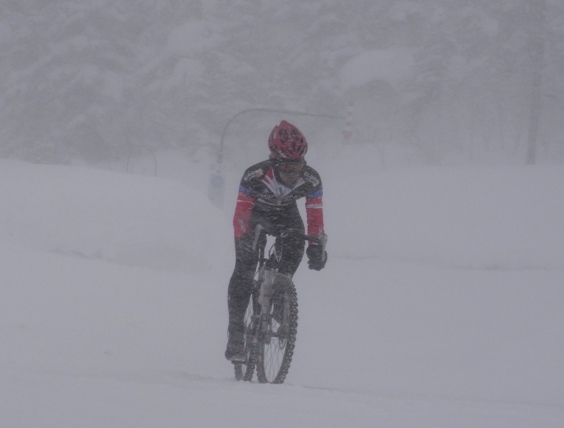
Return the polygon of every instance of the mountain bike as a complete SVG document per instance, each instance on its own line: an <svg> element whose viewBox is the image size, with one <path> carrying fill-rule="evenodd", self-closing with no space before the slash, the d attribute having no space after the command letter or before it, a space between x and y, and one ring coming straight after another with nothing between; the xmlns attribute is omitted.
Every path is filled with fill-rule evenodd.
<svg viewBox="0 0 564 428"><path fill-rule="evenodd" d="M325 250L326 236L316 237L306 235L299 231L289 230L274 236L274 242L265 255L266 244L259 247L259 258L251 295L245 316L245 327L244 338L246 359L244 363L234 363L236 380L252 381L255 369L259 383L268 383L279 384L283 383L288 373L294 352L298 323L298 299L296 289L291 276L278 272L283 253L283 241L289 237L315 242L322 245ZM259 224L255 231L254 248L258 247L259 238L264 229Z"/></svg>

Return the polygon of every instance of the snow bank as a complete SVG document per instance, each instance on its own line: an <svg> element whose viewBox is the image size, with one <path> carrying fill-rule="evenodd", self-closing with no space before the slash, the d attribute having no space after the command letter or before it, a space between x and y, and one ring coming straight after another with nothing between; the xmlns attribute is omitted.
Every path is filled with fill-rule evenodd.
<svg viewBox="0 0 564 428"><path fill-rule="evenodd" d="M546 269L564 269L564 223L561 216L564 210L564 168L556 166L498 166L478 168L428 168L376 171L366 174L327 174L325 181L327 227L330 238L330 248L334 255L353 258L390 257L437 263L453 267L469 268ZM374 153L369 149L361 148L339 157L339 165L334 167L341 171L374 170Z"/></svg>
<svg viewBox="0 0 564 428"><path fill-rule="evenodd" d="M561 219L564 211L564 169L556 166L514 166L471 168L427 168L374 171L373 154L369 148L359 148L316 165L324 180L327 230L330 238L329 250L332 257L356 258L394 258L442 265L454 268L499 269L564 269L564 224ZM0 173L0 197L4 203L0 215L0 240L47 251L112 261L117 263L158 268L209 267L214 259L228 260L232 257L230 221L232 206L227 206L225 212L217 211L202 194L177 181L77 168L29 165L3 161ZM356 169L367 173L345 174L332 171L351 171Z"/></svg>
<svg viewBox="0 0 564 428"><path fill-rule="evenodd" d="M122 264L163 268L199 268L211 266L215 258L226 258L231 248L225 245L231 238L228 221L202 195L179 183L168 180L87 169L55 166L41 166L2 161L0 172L0 195L3 205L0 215L0 240L10 242L40 250L111 261Z"/></svg>

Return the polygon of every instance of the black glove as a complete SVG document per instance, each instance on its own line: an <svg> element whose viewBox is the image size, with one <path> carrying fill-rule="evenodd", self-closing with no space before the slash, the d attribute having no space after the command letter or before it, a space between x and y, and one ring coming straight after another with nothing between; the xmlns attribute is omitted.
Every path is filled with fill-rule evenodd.
<svg viewBox="0 0 564 428"><path fill-rule="evenodd" d="M306 251L308 258L308 263L309 269L319 271L324 268L327 260L327 252L323 250L323 245L318 245L313 244L309 245Z"/></svg>

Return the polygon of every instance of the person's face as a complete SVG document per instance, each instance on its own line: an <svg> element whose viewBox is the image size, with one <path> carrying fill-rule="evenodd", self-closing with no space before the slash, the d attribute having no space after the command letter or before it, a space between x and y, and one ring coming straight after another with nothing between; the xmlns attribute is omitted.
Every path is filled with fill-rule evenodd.
<svg viewBox="0 0 564 428"><path fill-rule="evenodd" d="M287 186L291 187L296 183L299 178L302 171L305 165L305 161L295 161L293 162L278 162L275 166L283 183Z"/></svg>

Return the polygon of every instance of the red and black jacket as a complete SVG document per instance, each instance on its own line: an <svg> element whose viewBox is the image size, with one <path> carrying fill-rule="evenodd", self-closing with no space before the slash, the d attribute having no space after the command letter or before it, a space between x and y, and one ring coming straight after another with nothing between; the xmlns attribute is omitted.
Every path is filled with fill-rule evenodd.
<svg viewBox="0 0 564 428"><path fill-rule="evenodd" d="M297 181L292 188L283 184L273 166L272 161L266 160L250 167L245 172L241 180L233 222L235 238L240 239L242 235L250 232L251 215L276 216L284 215L285 211L293 211L297 209L296 200L305 197L305 203L308 235L317 236L324 234L323 207L323 192L321 179L317 171L306 164Z"/></svg>

